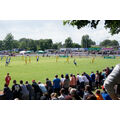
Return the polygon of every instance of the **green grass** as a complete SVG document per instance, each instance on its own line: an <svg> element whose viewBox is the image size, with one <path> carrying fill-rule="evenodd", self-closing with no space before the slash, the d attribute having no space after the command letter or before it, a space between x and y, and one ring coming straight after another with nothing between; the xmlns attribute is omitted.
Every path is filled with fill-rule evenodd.
<svg viewBox="0 0 120 120"><path fill-rule="evenodd" d="M78 66L76 67L73 63L74 58L70 58L69 61L69 63L66 62L66 58L59 58L57 63L55 57L46 58L48 57L40 57L38 64L36 61L36 57L32 56L34 57L31 57L31 63L25 64L25 61L21 59L23 58L21 57L12 57L11 59L11 63L7 66L9 67L5 67L5 60L6 62L5 56L2 61L0 59L0 90L2 90L5 82L5 77L7 72L9 72L12 79L13 80L17 80L19 84L20 79L21 80L26 81L30 81L30 84L33 79L37 80L35 81L40 81L44 83L45 83L45 79L48 77L51 80L53 80L56 73L57 74L59 75L59 78L61 74L66 74L66 73L70 74L71 73L75 74L80 73L80 74L85 71L86 72L90 74L92 70L94 73L96 70L100 70L100 71L108 66L109 67L113 66L119 63L120 62L120 58L112 59L105 59L101 57L98 57L96 58L94 63L93 64L91 63L92 57L80 58L76 57L76 59ZM12 80L10 83L10 87L12 84Z"/></svg>

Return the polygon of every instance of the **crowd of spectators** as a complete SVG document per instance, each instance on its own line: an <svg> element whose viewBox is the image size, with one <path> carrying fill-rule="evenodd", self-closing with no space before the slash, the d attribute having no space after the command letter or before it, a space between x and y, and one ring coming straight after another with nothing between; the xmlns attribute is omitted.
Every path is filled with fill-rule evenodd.
<svg viewBox="0 0 120 120"><path fill-rule="evenodd" d="M23 80L20 80L20 82L18 84L16 80L13 80L13 84L11 88L9 87L9 83L11 79L11 78L8 73L5 79L6 81L6 82L4 86L3 95L5 100L111 100L110 96L107 93L103 85L104 82L107 76L112 72L113 68L112 66L111 70L108 66L107 68L102 71L103 72L96 71L96 73L92 72L89 76L88 74L84 72L81 74L77 73L77 75L71 74L70 75L66 74L64 77L63 73L60 77L57 75L55 75L55 77L52 81L47 78L45 84L44 84L39 81L38 83L34 80L33 79L31 85L27 80L24 84Z"/></svg>

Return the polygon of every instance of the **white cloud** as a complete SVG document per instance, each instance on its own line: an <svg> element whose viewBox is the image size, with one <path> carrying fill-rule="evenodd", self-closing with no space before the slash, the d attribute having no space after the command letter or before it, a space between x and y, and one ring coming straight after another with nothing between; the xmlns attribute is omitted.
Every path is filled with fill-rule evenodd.
<svg viewBox="0 0 120 120"><path fill-rule="evenodd" d="M92 29L88 27L83 28L79 30L75 27L73 27L69 25L63 25L62 21L58 20L35 20L37 21L29 20L19 20L15 21L16 20L12 21L0 21L0 38L1 40L4 39L7 33L11 33L15 36L13 37L18 40L19 39L24 37L28 38L37 39L46 38L50 38L54 41L52 42L64 42L64 41L67 37L71 37L73 41L74 42L81 43L81 39L83 35L88 34L92 40L94 40L98 45L99 43L99 42L103 41L103 40L108 38L112 40L115 39L119 41L119 36L120 34L112 36L108 32L103 26L103 21L98 25L97 29Z"/></svg>

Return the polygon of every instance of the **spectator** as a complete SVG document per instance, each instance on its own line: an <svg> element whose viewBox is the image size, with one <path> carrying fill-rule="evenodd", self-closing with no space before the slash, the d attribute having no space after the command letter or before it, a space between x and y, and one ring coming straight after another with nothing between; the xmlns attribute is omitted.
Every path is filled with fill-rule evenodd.
<svg viewBox="0 0 120 120"><path fill-rule="evenodd" d="M95 77L96 87L98 90L99 82L99 71L96 71Z"/></svg>
<svg viewBox="0 0 120 120"><path fill-rule="evenodd" d="M49 97L47 93L44 93L43 96L40 97L40 100L49 100Z"/></svg>
<svg viewBox="0 0 120 120"><path fill-rule="evenodd" d="M86 74L82 74L81 78L84 80L85 87L87 85L89 85L89 81L85 75Z"/></svg>
<svg viewBox="0 0 120 120"><path fill-rule="evenodd" d="M38 85L40 88L43 94L47 93L47 90L44 84L39 81L38 84Z"/></svg>
<svg viewBox="0 0 120 120"><path fill-rule="evenodd" d="M11 90L10 89L6 83L4 86L4 88L3 93L6 101L7 100L12 100L13 98L13 94Z"/></svg>
<svg viewBox="0 0 120 120"><path fill-rule="evenodd" d="M19 98L18 99L22 98L21 97L21 88L19 84L17 84L16 80L13 80L13 85L12 87L13 99Z"/></svg>
<svg viewBox="0 0 120 120"><path fill-rule="evenodd" d="M29 91L28 91L26 86L24 85L22 80L20 80L21 93L21 99L24 100L28 100L29 98Z"/></svg>
<svg viewBox="0 0 120 120"><path fill-rule="evenodd" d="M11 77L8 72L7 75L5 78L6 84L9 86L11 78Z"/></svg>
<svg viewBox="0 0 120 120"><path fill-rule="evenodd" d="M68 94L68 89L70 85L70 81L69 76L70 75L66 74L64 82L63 87L65 90L65 94Z"/></svg>
<svg viewBox="0 0 120 120"><path fill-rule="evenodd" d="M119 98L119 94L117 93L115 93L115 85L118 85L119 87L120 81L120 64L118 64L118 66L117 64L111 73L106 79L104 83L104 86L108 94L110 95L111 99L116 100L120 99Z"/></svg>
<svg viewBox="0 0 120 120"><path fill-rule="evenodd" d="M38 85L35 81L36 80L32 80L32 86L34 90L34 96L35 100L39 100L42 95L42 92Z"/></svg>
<svg viewBox="0 0 120 120"><path fill-rule="evenodd" d="M111 98L106 91L104 87L105 86L102 86L103 92L101 94L104 100L113 100Z"/></svg>
<svg viewBox="0 0 120 120"><path fill-rule="evenodd" d="M57 95L57 93L52 93L51 96L51 100L58 100Z"/></svg>
<svg viewBox="0 0 120 120"><path fill-rule="evenodd" d="M76 88L76 85L77 83L75 75L72 75L71 73L70 78L70 86L74 88Z"/></svg>
<svg viewBox="0 0 120 120"><path fill-rule="evenodd" d="M46 79L46 86L48 93L49 98L50 96L53 91L53 89L51 81L47 78Z"/></svg>
<svg viewBox="0 0 120 120"><path fill-rule="evenodd" d="M84 89L85 83L84 78L83 80L82 76L78 75L80 74L78 73L76 78L77 82L77 89L81 88Z"/></svg>
<svg viewBox="0 0 120 120"><path fill-rule="evenodd" d="M87 100L87 99L90 95L94 95L91 90L91 89L90 85L86 85L85 88L84 95L83 96L83 100Z"/></svg>
<svg viewBox="0 0 120 120"><path fill-rule="evenodd" d="M65 79L63 73L61 76L61 87L63 87L64 81Z"/></svg>
<svg viewBox="0 0 120 120"><path fill-rule="evenodd" d="M60 100L65 100L65 95L66 97L65 93L65 89L63 87L60 91L60 96L57 98Z"/></svg>
<svg viewBox="0 0 120 120"><path fill-rule="evenodd" d="M58 77L58 75L56 75L54 80L53 81L53 86L54 92L58 94L59 96L60 92L59 94L60 91L61 86L60 88L61 85L61 81Z"/></svg>
<svg viewBox="0 0 120 120"><path fill-rule="evenodd" d="M32 87L33 86L29 84L27 80L25 84L26 86L26 87L29 92L29 100L33 100L34 98L34 91Z"/></svg>
<svg viewBox="0 0 120 120"><path fill-rule="evenodd" d="M94 72L91 72L91 76L90 74L92 84L91 87L94 88L95 86L95 76Z"/></svg>
<svg viewBox="0 0 120 120"><path fill-rule="evenodd" d="M103 100L103 98L99 89L97 89L96 92L96 96L97 100Z"/></svg>

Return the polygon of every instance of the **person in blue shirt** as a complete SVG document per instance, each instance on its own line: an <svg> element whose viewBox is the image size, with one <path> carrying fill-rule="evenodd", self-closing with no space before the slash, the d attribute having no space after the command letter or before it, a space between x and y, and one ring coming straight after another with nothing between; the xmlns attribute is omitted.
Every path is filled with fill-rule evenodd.
<svg viewBox="0 0 120 120"><path fill-rule="evenodd" d="M101 94L104 100L112 100L108 93L106 91L104 87L105 86L102 86L103 92Z"/></svg>
<svg viewBox="0 0 120 120"><path fill-rule="evenodd" d="M60 93L61 81L58 77L58 75L56 75L54 80L53 81L53 86L54 92L58 94L59 96Z"/></svg>

